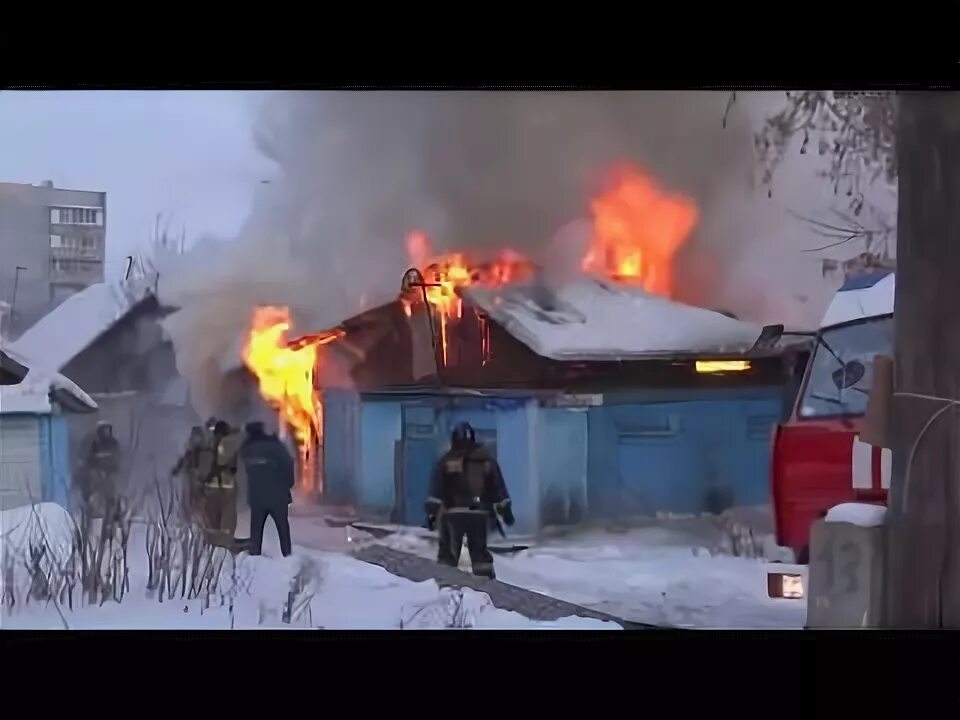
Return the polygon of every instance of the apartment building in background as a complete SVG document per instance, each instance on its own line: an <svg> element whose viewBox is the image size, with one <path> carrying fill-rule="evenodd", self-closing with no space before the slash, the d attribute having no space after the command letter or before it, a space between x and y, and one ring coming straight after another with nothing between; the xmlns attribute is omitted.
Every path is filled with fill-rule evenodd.
<svg viewBox="0 0 960 720"><path fill-rule="evenodd" d="M90 285L104 280L106 225L106 193L58 188L46 181L36 185L0 182L0 303L3 307L0 317L0 331L8 338L14 338L69 296Z"/></svg>

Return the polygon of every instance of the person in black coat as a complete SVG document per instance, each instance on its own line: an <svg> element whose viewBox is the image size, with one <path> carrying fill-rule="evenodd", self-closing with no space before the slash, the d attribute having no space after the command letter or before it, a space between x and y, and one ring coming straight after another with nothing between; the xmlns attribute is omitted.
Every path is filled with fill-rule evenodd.
<svg viewBox="0 0 960 720"><path fill-rule="evenodd" d="M488 548L488 530L491 522L495 523L498 514L509 527L514 524L511 502L500 467L487 448L476 441L474 429L467 423L460 423L453 430L450 450L442 456L435 468L430 487L430 496L426 503L427 527L431 529L439 524L438 563L457 568L465 536L474 575L495 579L493 558Z"/></svg>
<svg viewBox="0 0 960 720"><path fill-rule="evenodd" d="M274 435L266 434L262 422L251 422L246 425L246 438L240 450L240 456L246 472L248 500L250 509L250 534L249 555L261 555L264 525L268 516L272 518L278 533L282 553L285 558L291 554L292 546L287 506L293 501L291 492L295 481L294 461L287 447Z"/></svg>
<svg viewBox="0 0 960 720"><path fill-rule="evenodd" d="M113 427L109 422L101 421L97 423L95 432L87 447L86 454L82 464L80 473L81 489L84 505L93 517L112 518L120 513L121 504L119 478L121 451L120 446L113 434Z"/></svg>

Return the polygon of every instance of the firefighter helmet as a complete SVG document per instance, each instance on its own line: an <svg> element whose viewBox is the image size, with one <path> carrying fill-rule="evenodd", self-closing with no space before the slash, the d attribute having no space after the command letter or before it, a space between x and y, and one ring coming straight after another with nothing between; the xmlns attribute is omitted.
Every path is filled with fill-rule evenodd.
<svg viewBox="0 0 960 720"><path fill-rule="evenodd" d="M451 443L452 447L461 447L474 445L476 441L476 436L473 427L467 422L461 422L454 426L451 436Z"/></svg>

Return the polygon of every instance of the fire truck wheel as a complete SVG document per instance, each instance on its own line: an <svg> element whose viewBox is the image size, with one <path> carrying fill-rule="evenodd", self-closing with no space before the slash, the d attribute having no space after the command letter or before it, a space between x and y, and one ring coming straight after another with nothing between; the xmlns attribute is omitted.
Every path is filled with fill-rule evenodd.
<svg viewBox="0 0 960 720"><path fill-rule="evenodd" d="M803 565L809 565L809 546L805 546L796 553L796 564Z"/></svg>

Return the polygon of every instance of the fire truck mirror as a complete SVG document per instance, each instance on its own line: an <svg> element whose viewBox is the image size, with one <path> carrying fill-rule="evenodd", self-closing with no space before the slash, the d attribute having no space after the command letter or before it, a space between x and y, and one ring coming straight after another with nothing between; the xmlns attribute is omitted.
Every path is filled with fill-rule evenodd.
<svg viewBox="0 0 960 720"><path fill-rule="evenodd" d="M866 373L866 369L862 362L855 360L851 360L833 372L832 377L834 383L838 389L847 389L853 387L862 380Z"/></svg>

